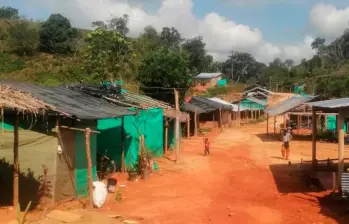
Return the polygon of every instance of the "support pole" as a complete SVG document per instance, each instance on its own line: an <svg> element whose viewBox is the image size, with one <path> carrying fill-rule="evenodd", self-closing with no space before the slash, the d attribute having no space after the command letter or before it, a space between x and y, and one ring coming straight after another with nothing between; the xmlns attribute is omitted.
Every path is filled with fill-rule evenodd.
<svg viewBox="0 0 349 224"><path fill-rule="evenodd" d="M187 121L187 138L190 139L190 116Z"/></svg>
<svg viewBox="0 0 349 224"><path fill-rule="evenodd" d="M165 150L164 154L167 155L168 149L168 126L169 128L168 120L169 119L165 118Z"/></svg>
<svg viewBox="0 0 349 224"><path fill-rule="evenodd" d="M219 128L222 129L223 129L222 118L222 110L223 109L219 108Z"/></svg>
<svg viewBox="0 0 349 224"><path fill-rule="evenodd" d="M19 204L19 162L18 153L19 139L19 135L18 131L19 127L19 116L17 113L16 115L14 127L14 152L13 150L14 157L13 176L13 205L16 211L17 211Z"/></svg>
<svg viewBox="0 0 349 224"><path fill-rule="evenodd" d="M276 124L275 126L276 120L276 116L274 116L274 125L273 123L274 129L274 134L276 134Z"/></svg>
<svg viewBox="0 0 349 224"><path fill-rule="evenodd" d="M300 125L301 121L301 115L297 115L297 134L299 134L301 126L301 123Z"/></svg>
<svg viewBox="0 0 349 224"><path fill-rule="evenodd" d="M269 135L269 115L267 113L267 135Z"/></svg>
<svg viewBox="0 0 349 224"><path fill-rule="evenodd" d="M179 152L180 148L179 137L180 126L179 117L179 98L178 91L175 89L174 88L175 102L176 115L175 128L175 133L176 151L176 162L180 161L179 160Z"/></svg>
<svg viewBox="0 0 349 224"><path fill-rule="evenodd" d="M343 110L340 110L338 116L338 169L337 178L338 188L341 193L341 178L342 174L344 171L344 127L343 129L344 121L344 114Z"/></svg>
<svg viewBox="0 0 349 224"><path fill-rule="evenodd" d="M316 108L313 107L312 110L312 161L313 171L317 170L316 169L317 164L316 157L316 137L317 133L316 122Z"/></svg>
<svg viewBox="0 0 349 224"><path fill-rule="evenodd" d="M196 137L198 133L197 134L198 130L197 123L198 118L197 115L197 111L195 107L194 118L194 132Z"/></svg>
<svg viewBox="0 0 349 224"><path fill-rule="evenodd" d="M90 150L90 138L91 130L90 128L86 128L85 136L86 154L87 165L88 177L88 187L89 203L89 207L92 208L93 208L93 188L92 171L91 153Z"/></svg>
<svg viewBox="0 0 349 224"><path fill-rule="evenodd" d="M240 127L241 121L240 123L241 115L241 106L239 101L238 108L238 112L237 123L237 127Z"/></svg>
<svg viewBox="0 0 349 224"><path fill-rule="evenodd" d="M122 117L121 123L122 121L121 129L122 127L121 133L122 143L121 148L122 152L121 159L121 168L122 172L126 172L125 156L125 149L124 144L125 146L125 140L124 125L124 117Z"/></svg>

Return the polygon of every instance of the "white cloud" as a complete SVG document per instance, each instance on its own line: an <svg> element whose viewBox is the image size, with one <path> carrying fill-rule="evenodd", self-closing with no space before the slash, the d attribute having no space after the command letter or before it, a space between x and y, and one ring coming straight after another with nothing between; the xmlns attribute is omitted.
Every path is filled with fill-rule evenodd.
<svg viewBox="0 0 349 224"><path fill-rule="evenodd" d="M198 19L193 12L193 4L192 0L162 0L160 8L155 13L151 14L144 11L141 5L134 3L131 4L126 0L46 0L28 0L32 3L47 7L53 13L60 13L68 17L75 26L89 28L92 21L109 19L111 15L121 15L127 13L130 17L129 27L131 36L137 36L143 29L146 25L152 25L159 30L165 26L174 26L182 33L183 37L188 38L200 35L203 36L208 52L214 56L216 60L225 60L227 56L232 49L251 53L259 60L267 63L277 57L284 59L291 58L297 62L304 58L309 58L315 53L311 50L308 38L302 43L292 46L278 46L264 40L261 32L258 28L254 28L228 20L214 12L209 13L202 19Z"/></svg>
<svg viewBox="0 0 349 224"><path fill-rule="evenodd" d="M335 6L331 4L316 4L312 9L310 15L310 21L311 25L315 30L319 36L324 37L328 40L332 40L340 36L346 28L349 28L349 7L343 8L344 9L339 9Z"/></svg>

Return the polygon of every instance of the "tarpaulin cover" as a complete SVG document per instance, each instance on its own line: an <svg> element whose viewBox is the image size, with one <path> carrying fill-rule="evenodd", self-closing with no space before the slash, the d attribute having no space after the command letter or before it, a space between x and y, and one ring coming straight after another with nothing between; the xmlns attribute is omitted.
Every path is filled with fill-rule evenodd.
<svg viewBox="0 0 349 224"><path fill-rule="evenodd" d="M97 124L97 128L100 133L97 136L97 152L103 155L107 152L107 156L111 158L111 159L115 161L117 170L121 169L122 144L122 118L113 118L109 119L104 119L98 120Z"/></svg>
<svg viewBox="0 0 349 224"><path fill-rule="evenodd" d="M168 133L168 138L167 145L168 143L168 148L171 150L175 149L176 144L175 139L175 120L171 120L173 121L169 122ZM182 132L180 127L179 137L179 141L181 141L182 137Z"/></svg>
<svg viewBox="0 0 349 224"><path fill-rule="evenodd" d="M124 116L124 124L122 128L122 118L98 120L97 128L100 132L97 137L98 152L103 153L108 148L107 155L116 162L117 168L121 169L122 142L122 131L124 132L125 140L124 139L125 159L125 163L127 167L135 165L138 161L139 143L139 136L143 135L145 140L145 144L155 157L161 157L163 154L163 138L164 134L163 113L163 109L150 109L146 110L139 110L135 116Z"/></svg>
<svg viewBox="0 0 349 224"><path fill-rule="evenodd" d="M220 81L219 79L217 85L220 86L225 86L227 84L227 80L225 79L221 79Z"/></svg>
<svg viewBox="0 0 349 224"><path fill-rule="evenodd" d="M126 166L130 168L130 166L134 167L138 160L139 142L139 136L144 135L145 145L151 152L154 157L161 157L163 154L163 137L164 132L163 117L163 109L153 109L143 110L139 110L136 116L126 116L124 117L125 151L125 160Z"/></svg>
<svg viewBox="0 0 349 224"><path fill-rule="evenodd" d="M76 196L80 197L82 196L86 196L88 192L88 176L85 146L85 132L77 131L75 131L75 178ZM92 175L93 181L97 181L96 164L97 140L97 135L92 133L91 132L90 139L90 147L92 167ZM90 128L94 130L96 129L94 128Z"/></svg>
<svg viewBox="0 0 349 224"><path fill-rule="evenodd" d="M328 116L327 119L328 117L327 122L327 129L331 131L336 131L336 116ZM346 132L346 124L343 124L344 132Z"/></svg>
<svg viewBox="0 0 349 224"><path fill-rule="evenodd" d="M251 101L247 99L245 99L241 101L241 107L245 110L264 110L265 108L265 106Z"/></svg>

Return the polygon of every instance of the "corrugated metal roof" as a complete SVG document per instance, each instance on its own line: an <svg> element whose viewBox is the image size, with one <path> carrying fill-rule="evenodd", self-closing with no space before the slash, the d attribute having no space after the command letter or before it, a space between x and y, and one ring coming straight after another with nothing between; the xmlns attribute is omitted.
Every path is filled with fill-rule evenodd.
<svg viewBox="0 0 349 224"><path fill-rule="evenodd" d="M296 95L298 96L294 96L266 110L266 113L270 116L276 116L282 114L283 114L300 106L316 98L318 96L300 96Z"/></svg>
<svg viewBox="0 0 349 224"><path fill-rule="evenodd" d="M250 92L255 92L257 90L270 94L274 94L274 92L272 92L264 88L260 87L256 87L254 88L253 88L249 90L243 92L243 96L244 95Z"/></svg>
<svg viewBox="0 0 349 224"><path fill-rule="evenodd" d="M210 100L223 104L230 106L232 109L232 111L237 112L238 112L238 105L232 104L228 102L218 98L214 97L212 98L207 98ZM240 111L243 111L243 108L240 108Z"/></svg>
<svg viewBox="0 0 349 224"><path fill-rule="evenodd" d="M224 104L213 101L206 98L195 96L191 98L191 103L204 109L205 111L210 112L214 111L220 108L224 110L231 110L231 106Z"/></svg>
<svg viewBox="0 0 349 224"><path fill-rule="evenodd" d="M54 111L60 112L64 115L69 116L76 117L80 119L93 120L104 118L113 118L122 116L127 115L131 115L135 113L125 108L111 104L103 100L97 99L93 97L88 96L81 93L70 90L65 87L47 87L41 86L25 83L20 83L8 81L0 81L0 82L10 86L15 89L28 93L30 93L36 98L42 100L42 101L55 107Z"/></svg>
<svg viewBox="0 0 349 224"><path fill-rule="evenodd" d="M349 107L349 98L339 98L341 99L336 99L330 100L320 101L309 103L307 104L314 107L321 108L335 109L340 108Z"/></svg>
<svg viewBox="0 0 349 224"><path fill-rule="evenodd" d="M191 112L195 113L196 112L197 114L206 113L208 112L206 111L202 108L193 104L185 102L184 101L184 105L183 105L185 110Z"/></svg>
<svg viewBox="0 0 349 224"><path fill-rule="evenodd" d="M201 73L192 78L197 79L210 79L218 77L224 74L221 73Z"/></svg>
<svg viewBox="0 0 349 224"><path fill-rule="evenodd" d="M249 100L255 103L265 106L267 105L267 102L261 100L251 96L244 98L248 100Z"/></svg>

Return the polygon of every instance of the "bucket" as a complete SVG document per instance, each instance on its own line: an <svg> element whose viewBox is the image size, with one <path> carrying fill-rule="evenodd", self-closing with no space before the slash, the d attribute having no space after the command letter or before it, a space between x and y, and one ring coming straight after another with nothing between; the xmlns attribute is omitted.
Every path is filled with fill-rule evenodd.
<svg viewBox="0 0 349 224"><path fill-rule="evenodd" d="M107 181L107 188L109 193L114 193L116 191L117 179L113 178L108 178Z"/></svg>

